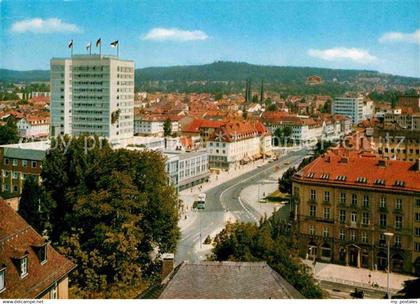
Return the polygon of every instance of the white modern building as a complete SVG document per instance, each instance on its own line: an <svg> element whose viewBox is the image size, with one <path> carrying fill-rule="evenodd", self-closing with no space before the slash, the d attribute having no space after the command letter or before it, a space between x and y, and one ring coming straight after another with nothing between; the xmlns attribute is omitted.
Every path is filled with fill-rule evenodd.
<svg viewBox="0 0 420 304"><path fill-rule="evenodd" d="M204 150L192 152L169 151L165 151L164 154L167 158L167 172L174 186L180 191L184 190L207 181L209 177L209 160L208 153ZM176 166L176 160L178 161Z"/></svg>
<svg viewBox="0 0 420 304"><path fill-rule="evenodd" d="M122 60L114 56L100 55L75 55L70 58L63 59L53 58L51 62L51 135L69 134L77 136L83 134L89 134L107 138L113 143L132 137L134 133L133 123L134 119L134 61Z"/></svg>
<svg viewBox="0 0 420 304"><path fill-rule="evenodd" d="M56 136L66 134L72 134L72 70L71 59L65 59L53 58L50 62L50 76L51 98L50 106L51 118L51 129L50 136Z"/></svg>
<svg viewBox="0 0 420 304"><path fill-rule="evenodd" d="M363 110L364 102L363 97L337 97L333 100L332 107L332 114L337 114L347 116L351 118L353 124L357 124L361 120L363 119Z"/></svg>

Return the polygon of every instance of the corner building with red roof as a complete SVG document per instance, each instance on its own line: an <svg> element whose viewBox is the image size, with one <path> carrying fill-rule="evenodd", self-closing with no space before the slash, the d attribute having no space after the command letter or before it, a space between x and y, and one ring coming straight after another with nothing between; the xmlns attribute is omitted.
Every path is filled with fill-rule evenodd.
<svg viewBox="0 0 420 304"><path fill-rule="evenodd" d="M363 155L363 153L347 152L337 149L327 152L295 174L292 180L293 205L297 227L299 253L303 257L320 261L365 268L385 270L387 265L387 243L384 232L390 232L394 234L390 241L390 257L391 271L395 272L420 274L420 161L411 162L381 159L373 155Z"/></svg>

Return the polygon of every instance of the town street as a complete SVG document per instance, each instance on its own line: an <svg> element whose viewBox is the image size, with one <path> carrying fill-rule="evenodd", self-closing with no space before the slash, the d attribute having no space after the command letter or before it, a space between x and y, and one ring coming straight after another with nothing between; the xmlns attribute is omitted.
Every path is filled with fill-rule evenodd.
<svg viewBox="0 0 420 304"><path fill-rule="evenodd" d="M299 150L301 151L290 152L276 161L260 166L253 170L215 187L205 192L207 194L206 203L206 208L196 212L200 212L193 222L181 231L181 238L178 244L177 250L175 258L177 263L186 260L191 262L195 262L206 258L204 251L200 250L200 230L202 242L209 235L221 230L229 220L235 220L245 222L258 222L261 215L258 211L239 198L241 190L251 185L256 184L261 180L265 179L271 175L277 170L283 170L295 164L308 154L308 150Z"/></svg>

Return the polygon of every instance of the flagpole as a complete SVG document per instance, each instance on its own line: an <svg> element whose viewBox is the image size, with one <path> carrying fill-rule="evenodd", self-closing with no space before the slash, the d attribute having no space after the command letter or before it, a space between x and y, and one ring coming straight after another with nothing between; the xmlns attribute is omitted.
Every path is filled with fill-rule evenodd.
<svg viewBox="0 0 420 304"><path fill-rule="evenodd" d="M89 55L91 55L92 42L90 42L89 47Z"/></svg>
<svg viewBox="0 0 420 304"><path fill-rule="evenodd" d="M117 44L117 57L119 57L119 41Z"/></svg>
<svg viewBox="0 0 420 304"><path fill-rule="evenodd" d="M101 57L101 44L102 44L100 40L99 49L99 54Z"/></svg>

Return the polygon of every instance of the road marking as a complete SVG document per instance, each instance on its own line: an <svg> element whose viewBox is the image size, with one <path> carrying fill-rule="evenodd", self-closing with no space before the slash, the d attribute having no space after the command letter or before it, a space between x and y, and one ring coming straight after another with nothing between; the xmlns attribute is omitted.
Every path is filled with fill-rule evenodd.
<svg viewBox="0 0 420 304"><path fill-rule="evenodd" d="M238 200L239 202L242 207L254 220L254 221L258 223L258 219L253 215L243 203L239 195Z"/></svg>
<svg viewBox="0 0 420 304"><path fill-rule="evenodd" d="M275 166L280 164L273 163L271 163L272 165L261 171L249 177L242 180L237 183L230 186L221 192L220 197L219 195L219 200L224 209L226 209L225 205L223 203L222 197L226 191L227 191L234 187L238 186L238 185L247 181L271 169ZM255 217L250 211L245 208L241 201L239 201L244 210L253 217L255 218ZM291 163L295 162L296 160L293 161L295 155L289 157L291 158ZM279 162L282 162L289 158L286 157L285 159L279 160ZM239 196L238 199L240 199Z"/></svg>

